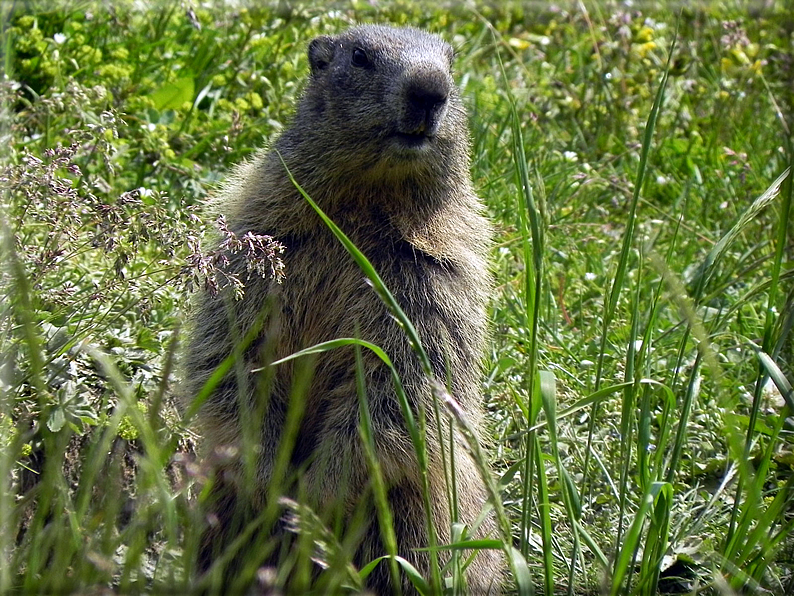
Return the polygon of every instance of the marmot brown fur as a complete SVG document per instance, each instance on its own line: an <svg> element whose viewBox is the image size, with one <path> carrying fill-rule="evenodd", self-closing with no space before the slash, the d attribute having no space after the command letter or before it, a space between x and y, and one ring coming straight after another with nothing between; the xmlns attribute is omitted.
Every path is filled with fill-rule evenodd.
<svg viewBox="0 0 794 596"><path fill-rule="evenodd" d="M273 469L294 385L304 380L305 411L289 459L288 473L299 479L283 489L292 498L302 495L322 517L334 508L349 520L371 496L367 463L359 434L360 413L354 348L341 348L316 356L310 382L300 361L269 367L268 363L323 341L354 336L381 346L394 363L415 415L425 414L432 515L440 545L449 542L452 519L474 525L486 501L482 480L458 430L454 431L454 464L458 511L451 518L442 450L449 464L449 436L440 442L430 384L403 330L390 315L356 263L290 181L278 154L303 188L369 259L417 329L437 379L447 384L475 429L481 424L481 363L486 340L486 308L491 287L487 258L491 233L470 183L467 121L452 75L453 48L436 36L411 28L360 26L334 37L322 36L312 40L308 52L311 74L292 123L274 144L276 148L239 167L219 200L229 228L239 236L249 232L271 235L284 244L285 281L281 284L248 274L243 256L230 254L231 266L246 281L245 296L237 302L227 293L198 295L184 366L186 399L195 398L219 366L254 328L255 340L242 351L236 366L214 389L198 416L206 448L238 447L238 457L225 465L216 478L215 527L206 533L199 564L204 569L237 534L230 519L239 513L246 522L272 502ZM388 369L374 354L361 351L377 458L386 484L400 554L429 578L430 555L414 550L429 545L418 464ZM498 592L503 560L498 551L480 551L468 568L467 581L473 595ZM361 566L385 553L372 503L353 560ZM388 563L382 562L368 579L368 586L380 594L392 592ZM493 534L494 524L488 516L474 536ZM403 575L403 593L414 591ZM256 450L244 440L253 434Z"/></svg>

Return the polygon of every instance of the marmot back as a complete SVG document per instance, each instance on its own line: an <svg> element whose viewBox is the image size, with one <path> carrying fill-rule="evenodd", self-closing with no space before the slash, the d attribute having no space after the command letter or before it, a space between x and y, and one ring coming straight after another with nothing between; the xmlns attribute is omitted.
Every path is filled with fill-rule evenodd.
<svg viewBox="0 0 794 596"><path fill-rule="evenodd" d="M385 553L371 500L368 469L357 430L360 418L354 349L342 348L317 356L310 382L300 365L266 365L304 348L340 337L358 337L379 345L395 364L415 416L425 413L433 518L440 543L449 542L452 519L473 525L485 503L485 490L462 437L453 429L458 511L450 515L443 457L449 449L449 427L445 424L446 442L439 442L430 384L405 335L368 284L357 265L290 181L284 167L369 259L417 329L437 379L447 381L475 429L481 421L481 362L486 340L486 309L491 283L486 259L491 233L470 183L466 116L451 74L452 48L438 37L416 30L363 25L336 36L317 37L309 46L310 77L293 121L270 150L238 168L218 202L233 233L269 234L283 243L286 280L281 284L248 275L243 256L230 253L231 268L247 281L244 298L238 301L223 293L198 295L185 362L185 398L191 400L246 335L255 339L240 352L236 367L218 384L198 415L207 454L221 446L242 447L244 437L254 436L258 446L252 483L244 461L250 452L224 463L216 478L214 515L218 521L206 534L199 564L204 568L236 537L242 525L266 506L272 474L295 384L304 383L305 413L290 453L290 474L321 516L343 515L347 520L364 506L370 513L354 561L360 566ZM429 576L429 554L415 551L429 544L417 461L388 369L373 353L362 354L377 457L386 483L400 554ZM466 574L472 593L498 592L502 565L500 554L484 550L472 562ZM388 566L383 562L367 580L378 593L390 592ZM492 532L495 524L487 518L476 535ZM281 491L294 498L298 493L294 480ZM405 577L403 591L414 591ZM273 555L262 562L278 563Z"/></svg>

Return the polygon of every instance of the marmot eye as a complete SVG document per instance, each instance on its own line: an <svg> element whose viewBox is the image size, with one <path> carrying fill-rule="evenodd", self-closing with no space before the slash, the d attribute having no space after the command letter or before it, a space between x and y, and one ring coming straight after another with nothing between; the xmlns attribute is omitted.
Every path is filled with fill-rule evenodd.
<svg viewBox="0 0 794 596"><path fill-rule="evenodd" d="M366 53L363 49L359 48L355 48L353 51L351 61L352 65L358 67L364 67L369 65L369 59Z"/></svg>

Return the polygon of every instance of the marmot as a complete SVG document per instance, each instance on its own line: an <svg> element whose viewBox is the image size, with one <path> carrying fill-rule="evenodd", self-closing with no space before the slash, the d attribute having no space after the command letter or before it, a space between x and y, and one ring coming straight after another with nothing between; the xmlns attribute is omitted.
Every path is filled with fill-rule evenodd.
<svg viewBox="0 0 794 596"><path fill-rule="evenodd" d="M252 328L256 338L240 352L237 364L216 386L197 416L207 451L224 446L240 446L238 459L226 464L216 479L215 527L205 537L199 564L203 569L240 531L232 528L232 510L245 521L255 518L268 502L273 469L294 385L304 381L305 411L289 457L289 473L299 470L297 485L281 487L292 498L301 493L321 516L334 507L349 519L371 495L366 459L358 430L360 418L355 349L347 346L316 356L310 381L298 362L269 367L269 363L320 342L354 336L381 346L395 365L414 414L425 413L432 511L439 544L449 543L451 522L442 450L449 465L449 437L440 443L429 381L407 339L358 266L289 179L284 163L300 185L369 259L416 328L437 379L448 385L475 430L481 425L481 368L487 333L486 310L492 283L487 260L491 231L470 181L468 131L465 112L451 73L453 48L438 37L416 29L365 25L334 36L319 36L308 45L310 76L293 120L271 149L239 167L219 197L230 230L241 236L247 232L270 235L283 243L286 280L281 284L248 274L243 256L230 254L231 268L247 281L243 299L235 301L227 292L198 294L185 359L185 395L192 400ZM389 371L380 359L367 350L361 351L377 456L388 492L399 554L413 563L426 578L430 573L430 555L416 550L428 545L427 525L416 458ZM459 432L454 431L457 520L473 525L486 501L484 486ZM495 593L500 589L502 554L484 549L473 559L466 574L471 594ZM353 561L361 566L385 553L372 503ZM392 592L388 563L382 561L368 579L367 586L381 594ZM487 516L476 535L494 534L495 523ZM257 449L246 448L243 437L254 432ZM403 593L415 592L404 575Z"/></svg>

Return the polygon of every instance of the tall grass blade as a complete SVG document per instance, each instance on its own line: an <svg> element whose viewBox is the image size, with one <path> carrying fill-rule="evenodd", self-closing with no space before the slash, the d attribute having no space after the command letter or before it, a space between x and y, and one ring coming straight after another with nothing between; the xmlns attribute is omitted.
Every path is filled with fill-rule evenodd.
<svg viewBox="0 0 794 596"><path fill-rule="evenodd" d="M543 240L539 214L534 201L529 175L520 120L515 102L510 95L510 101L514 160L517 178L519 223L525 268L524 302L526 306L525 321L530 328L529 367L525 374L528 381L529 411L533 410L532 396L534 392L531 386L535 379L537 368L537 338L540 315L540 298L543 281L543 262L542 252ZM525 455L527 462L524 473L525 483L522 507L522 552L526 557L528 545L523 538L529 527L531 495L531 475L532 450L535 445L531 430L527 436ZM533 421L528 420L527 425L531 426Z"/></svg>
<svg viewBox="0 0 794 596"><path fill-rule="evenodd" d="M646 385L642 388L640 403L640 411L637 423L638 427L637 464L640 491L648 490L650 482L658 480L661 476L661 456L665 452L671 424L671 413L675 405L675 399L670 389L665 393L659 429L659 435L655 451L657 456L654 460L655 465L651 467L651 426L653 421L650 386ZM648 359L651 349L653 332L658 328L656 324L660 309L663 288L662 284L656 284L653 293L635 371L636 380L643 374L650 374L650 364ZM686 214L691 185L687 183L683 197L685 202L681 215L677 218L668 250L665 259L666 264L671 262L677 243L679 233ZM652 246L647 246L644 251L652 250Z"/></svg>
<svg viewBox="0 0 794 596"><path fill-rule="evenodd" d="M617 266L607 300L604 301L599 353L597 359L595 390L600 389L604 366L604 358L607 351L608 330L615 315L619 297L622 291L631 249L634 243L634 232L637 216L637 208L644 181L655 129L660 110L664 101L665 93L677 39L678 27L677 23L667 60L645 128L633 193ZM584 473L580 490L584 493L589 473L589 460L599 405L595 404L591 413L584 464Z"/></svg>
<svg viewBox="0 0 794 596"><path fill-rule="evenodd" d="M550 371L538 371L536 384L537 392L543 406L545 416L547 420L552 457L556 467L562 489L562 496L567 518L573 534L573 546L569 563L568 588L570 594L574 586L577 563L579 556L579 540L578 523L581 519L581 503L575 484L563 464L563 460L560 453L557 427L556 394L556 376ZM541 525L544 533L551 528L550 506L548 502L548 487L545 488L546 497L545 506L541 490L540 483L546 484L545 471L541 468L542 458L538 457L539 491L538 499L541 506L539 513ZM547 574L553 572L553 565L551 543L551 536L549 533L547 545L544 535L544 566ZM550 583L545 586L548 595L553 593L553 576ZM540 445L538 441L535 447L540 455Z"/></svg>
<svg viewBox="0 0 794 596"><path fill-rule="evenodd" d="M624 580L630 577L631 568L630 564L640 543L640 537L647 515L660 491L667 483L655 482L651 486L649 491L644 494L639 503L638 508L621 549L617 553L615 566L611 582L610 595L615 596L620 593Z"/></svg>
<svg viewBox="0 0 794 596"><path fill-rule="evenodd" d="M393 586L397 595L401 593L401 584L397 562L397 543L391 511L388 504L387 492L376 451L373 426L366 393L366 384L363 361L361 355L360 346L356 346L356 376L361 420L360 427L360 433L364 448L365 455L370 471L370 479L382 538L386 552ZM363 575L362 582L367 577Z"/></svg>
<svg viewBox="0 0 794 596"><path fill-rule="evenodd" d="M703 360L703 352L698 351L694 362L689 373L690 376L684 399L679 408L679 419L675 439L673 445L673 450L667 465L667 473L665 478L667 482L674 483L675 476L678 471L680 458L686 442L686 435L692 404L695 402L700 391L701 379L701 373L700 371Z"/></svg>
<svg viewBox="0 0 794 596"><path fill-rule="evenodd" d="M438 393L443 396L443 401L462 433L476 464L487 493L489 502L492 504L505 553L513 574L519 594L531 594L535 591L532 582L526 580L530 577L526 561L520 551L512 547L512 527L505 511L504 505L499 495L499 487L490 473L487 463L487 458L480 444L478 435L472 428L458 403L441 387Z"/></svg>
<svg viewBox="0 0 794 596"><path fill-rule="evenodd" d="M578 534L595 557L596 561L603 572L607 573L610 569L610 562L607 556L601 549L598 543L581 523L580 521L576 521L576 527Z"/></svg>
<svg viewBox="0 0 794 596"><path fill-rule="evenodd" d="M389 556L377 561L387 560L394 578L397 573L396 565L399 560L397 556L396 543L391 513L386 500L386 489L375 452L374 433L365 392L366 389L359 372L358 383L358 390L360 394L361 422L360 430L365 447L365 452L372 476L373 488L380 527L384 537L385 546ZM309 347L273 362L270 366L276 366L297 359L352 345L358 348L365 348L373 352L388 368L392 376L396 392L404 409L403 414L408 417L407 424L409 429L417 429L412 412L409 406L398 374L388 355L377 344L354 338L338 338ZM373 570L367 566L361 573L362 581ZM412 440L420 441L418 434L412 434ZM395 580L394 586L399 586L400 582Z"/></svg>
<svg viewBox="0 0 794 596"><path fill-rule="evenodd" d="M671 514L674 505L673 498L673 486L669 483L664 483L655 498L644 547L637 588L642 596L653 596L657 594L662 559L667 552L669 544L669 530Z"/></svg>
<svg viewBox="0 0 794 596"><path fill-rule="evenodd" d="M435 380L429 358L421 343L418 333L410 320L401 308L370 262L344 233L322 210L305 191L293 176L280 154L278 155L291 182L303 197L315 211L353 258L372 284L376 292L407 336L410 346L419 359L426 377L432 381L434 399L438 399L443 386ZM413 419L410 415L410 406L404 394L398 395L403 415L409 428L422 479L422 488L427 522L431 561L431 584L434 590L440 590L441 580L437 556L434 548L437 544L436 532L433 523L427 467L427 456L424 439L424 426L422 416L419 421L419 427L412 425Z"/></svg>
<svg viewBox="0 0 794 596"><path fill-rule="evenodd" d="M779 488L773 500L756 519L754 528L746 535L744 541L731 562L738 568L749 571L748 576L758 582L762 581L768 565L768 561L773 560L775 551L785 544L787 536L780 532L775 533L774 530L786 516L785 512L794 500L794 476L790 476L784 485ZM731 582L736 589L741 589L743 581L739 576L731 578ZM786 525L790 526L794 525L790 520Z"/></svg>
<svg viewBox="0 0 794 596"><path fill-rule="evenodd" d="M524 267L523 301L526 309L522 317L531 331L528 351L529 365L524 375L526 394L529 400L525 410L530 413L535 409L532 404L538 357L538 332L540 317L540 299L543 283L544 229L542 214L535 200L530 179L522 129L523 123L519 115L515 98L501 58L501 54L497 54L502 76L505 83L504 87L509 106L512 149L518 204L518 222ZM524 460L520 536L520 547L523 557L527 557L529 545L527 538L530 527L532 492L532 468L536 459L533 453L535 447L533 419L527 418L527 432L524 443ZM494 40L498 42L498 32L487 22ZM506 43L505 48L510 49Z"/></svg>
<svg viewBox="0 0 794 596"><path fill-rule="evenodd" d="M544 594L551 596L554 592L554 576L552 531L551 510L548 482L545 467L546 456L541 447L539 437L534 433L534 451L536 459L537 489L537 502L538 514L543 553L543 562Z"/></svg>
<svg viewBox="0 0 794 596"><path fill-rule="evenodd" d="M431 382L434 399L442 398L447 407L463 430L488 492L490 500L494 506L500 531L506 541L505 545L509 544L508 538L512 533L497 489L488 469L487 460L481 448L476 434L469 428L464 415L457 408L457 404L447 393L443 385L434 377L429 358L422 345L415 327L399 305L370 262L344 233L322 210L305 191L291 173L283 159L279 155L289 179L302 196L311 206L353 258L373 285L374 289L408 337L410 346L419 357L426 376ZM429 550L431 557L431 586L433 590L440 590L441 581L437 555L437 539L431 515L432 508L427 473L427 455L424 441L423 428L417 427L408 402L395 371L391 368L398 392L398 398L416 453L423 482L423 496L427 519L429 542ZM522 570L513 569L517 581ZM519 561L514 557L508 556L508 560L513 564ZM358 340L347 340L356 342L363 346L372 349L371 344L366 346Z"/></svg>
<svg viewBox="0 0 794 596"><path fill-rule="evenodd" d="M24 565L28 570L23 579L23 590L34 589L37 574L44 573L47 557L60 545L71 552L75 549L74 537L64 523L62 511L74 511L67 487L60 469L71 432L67 426L56 432L51 431L46 424L41 424L44 464L44 469L34 490L37 506L26 532L26 544L16 550L11 569L19 569ZM19 346L24 348L19 355L28 358L28 381L40 412L49 412L50 396L45 379L44 358L41 339L35 319L31 286L28 275L14 245L14 235L8 226L3 213L0 213L0 254L3 266L8 272L7 280L15 289L13 301L8 305L4 316L11 318L19 336ZM13 432L9 445L2 445L3 468L11 470L24 442L22 432ZM0 519L4 524L0 529L6 536L16 515L10 502L4 497L0 503L3 508ZM67 579L61 576L49 578L42 583L52 589L69 588L61 583ZM2 389L3 409L12 412L12 401L7 401L7 391ZM30 428L32 420L25 419L16 422L18 428ZM14 581L6 572L0 575L8 583ZM47 527L49 518L57 512L56 521ZM1 494L7 495L5 483ZM26 556L26 560L19 560L19 555ZM3 482L8 482L8 477L4 477ZM7 551L3 550L4 559Z"/></svg>
<svg viewBox="0 0 794 596"><path fill-rule="evenodd" d="M781 186L789 177L791 170L790 166L760 195L742 215L737 222L712 250L704 263L702 278L707 279L709 271L731 243L758 214L762 210L778 196ZM735 533L740 508L744 507L745 512L753 511L760 498L760 493L756 491L747 494L744 503L741 497L745 484L746 474L742 474L737 484L735 499L725 543L725 555L729 560L733 555L738 544ZM762 351L770 351L772 340L772 324L771 313L776 297L777 279L779 278L783 247L789 226L782 220L779 224L778 244L769 293L767 314ZM745 443L743 459L746 459L751 448L753 435L760 405L761 391L764 379L763 370L759 364L759 372L756 379L753 401ZM786 213L790 210L791 196L791 183L789 179L788 190L784 199L783 209ZM698 288L702 287L704 283L699 283Z"/></svg>
<svg viewBox="0 0 794 596"><path fill-rule="evenodd" d="M132 387L124 378L118 368L103 351L91 348L87 348L92 357L100 366L119 398L119 403L137 430L146 456L141 460L141 464L147 473L147 477L154 482L160 514L164 517L162 523L168 538L172 543L176 543L179 530L178 515L176 509L176 503L172 497L170 481L166 476L166 470L161 464L162 460L160 442L144 413L137 406L137 402Z"/></svg>
<svg viewBox="0 0 794 596"><path fill-rule="evenodd" d="M622 393L620 425L620 460L622 464L620 468L619 491L619 516L615 542L615 552L619 549L622 538L624 518L627 509L626 504L629 488L629 476L632 459L631 449L633 444L634 416L638 384L631 383L627 385ZM639 311L642 271L642 259L639 259L636 288L632 306L631 325L627 342L627 350L625 363L624 379L628 382L636 378L635 367L637 358L636 349L636 341L639 331Z"/></svg>
<svg viewBox="0 0 794 596"><path fill-rule="evenodd" d="M412 348L419 358L425 372L430 378L432 374L432 369L429 358L421 343L419 336L413 324L401 308L370 262L336 224L330 219L298 183L279 154L281 161L290 180L298 191L317 213L326 225L345 248L372 284L375 291L382 300L403 330L408 338Z"/></svg>

